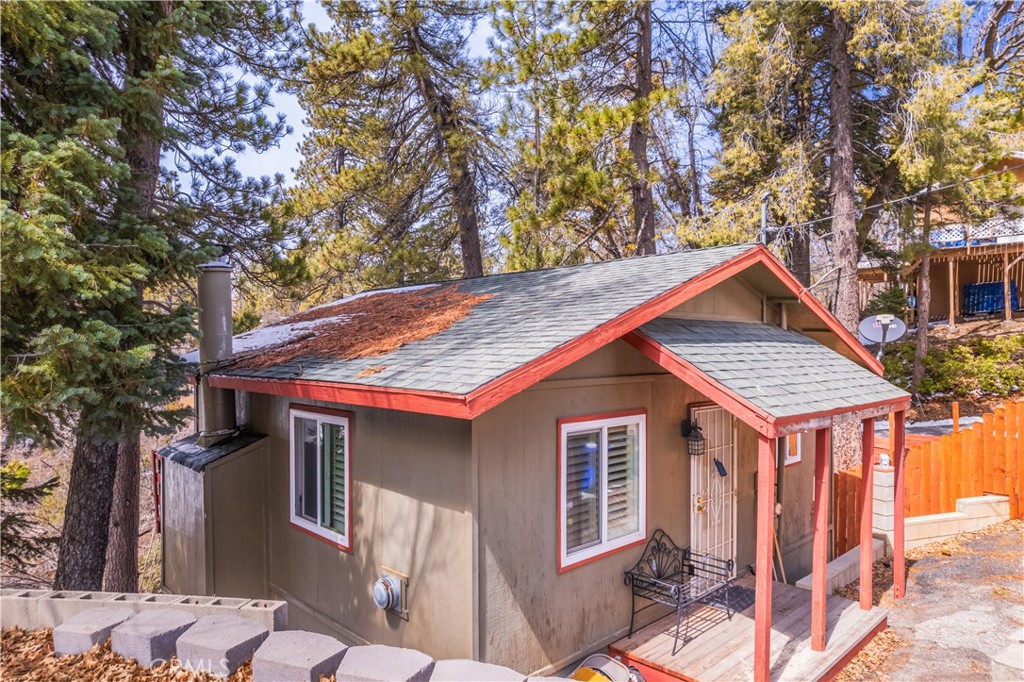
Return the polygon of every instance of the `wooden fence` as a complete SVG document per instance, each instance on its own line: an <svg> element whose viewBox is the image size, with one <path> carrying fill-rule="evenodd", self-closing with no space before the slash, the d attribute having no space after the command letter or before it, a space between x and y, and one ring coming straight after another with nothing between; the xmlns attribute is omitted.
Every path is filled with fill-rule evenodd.
<svg viewBox="0 0 1024 682"><path fill-rule="evenodd" d="M1024 518L1024 401L1010 401L983 416L982 420L962 430L956 424L953 433L934 438L908 437L908 450L905 462L905 515L909 517L956 511L956 499L990 494L1006 495L1009 499L1011 518ZM860 467L835 473L833 487L834 511L834 538L836 557L859 544L860 490L861 472ZM888 439L876 439L876 451L889 452Z"/></svg>

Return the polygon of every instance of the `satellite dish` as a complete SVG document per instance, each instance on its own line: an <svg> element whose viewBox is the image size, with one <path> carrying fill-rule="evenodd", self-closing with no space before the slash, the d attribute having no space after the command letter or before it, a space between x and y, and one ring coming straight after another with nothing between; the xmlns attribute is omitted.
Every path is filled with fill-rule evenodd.
<svg viewBox="0 0 1024 682"><path fill-rule="evenodd" d="M880 314L867 317L859 323L858 330L862 342L881 344L877 358L881 358L885 343L897 340L904 336L907 330L905 323L900 319L891 314Z"/></svg>

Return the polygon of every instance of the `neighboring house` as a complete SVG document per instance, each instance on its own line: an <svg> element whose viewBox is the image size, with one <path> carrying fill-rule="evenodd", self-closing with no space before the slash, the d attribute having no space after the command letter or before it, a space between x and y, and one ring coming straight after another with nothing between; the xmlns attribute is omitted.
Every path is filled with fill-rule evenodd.
<svg viewBox="0 0 1024 682"><path fill-rule="evenodd" d="M230 339L230 271L220 263L206 265L200 282L203 336L199 380L200 434L161 449L164 583L176 592L288 599L290 626L323 631L351 641L409 646L439 657L469 657L529 672L557 669L623 635L629 623L630 593L622 579L654 529L664 528L677 543L734 560L738 576L757 567L757 679L767 679L774 522L787 576L794 582L815 568L823 577L828 541L824 520L816 537L811 512L815 486L828 501L828 465L815 472L815 457L827 458L828 431L836 423L861 421L873 436L873 419L908 407L909 395L880 378L881 366L763 246L749 244L464 280L435 286L372 292ZM370 357L338 358L373 329L383 338L401 331L394 312L414 299L438 295L463 307L435 330L430 315L403 345ZM701 426L704 455L689 455L685 421ZM821 599L814 626L824 632L824 594Z"/></svg>
<svg viewBox="0 0 1024 682"><path fill-rule="evenodd" d="M947 320L951 326L965 315L995 313L1006 319L1011 319L1013 311L1024 310L1024 206L1017 204L1003 207L999 215L980 223L965 223L954 215L946 215L940 210L935 210L929 242L934 249L930 259L931 320ZM859 266L861 308L865 307L876 294L890 286L890 275L878 264L863 259ZM1019 189L1018 197L1024 197L1024 151L1011 153L997 162L979 167L978 173L1005 171L1013 176ZM908 265L899 276L911 302L917 294L920 261ZM908 306L906 318L912 320L916 312L913 306Z"/></svg>

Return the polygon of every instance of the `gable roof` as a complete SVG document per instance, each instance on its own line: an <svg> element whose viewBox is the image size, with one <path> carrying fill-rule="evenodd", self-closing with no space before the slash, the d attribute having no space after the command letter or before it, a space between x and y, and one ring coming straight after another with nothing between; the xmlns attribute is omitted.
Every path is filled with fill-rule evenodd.
<svg viewBox="0 0 1024 682"><path fill-rule="evenodd" d="M755 428L775 435L786 430L783 425L799 422L800 428L817 416L825 417L844 412L856 412L862 417L865 409L894 403L909 400L909 394L861 366L802 334L764 323L664 318L657 318L640 328L626 340L650 356L652 349L671 354L684 369L694 369L715 385L716 402L733 401L732 412ZM693 382L695 377L688 375L681 378Z"/></svg>
<svg viewBox="0 0 1024 682"><path fill-rule="evenodd" d="M259 369L229 365L212 372L210 385L304 398L472 418L572 362L648 322L695 295L760 262L842 339L867 366L880 373L880 365L795 279L763 245L743 244L543 270L489 276L458 281L459 291L474 295L491 295L448 329L379 356L350 359L311 354ZM280 325L256 330L255 335L280 343L310 329L285 329ZM239 335L234 342L251 352L261 347L249 335Z"/></svg>

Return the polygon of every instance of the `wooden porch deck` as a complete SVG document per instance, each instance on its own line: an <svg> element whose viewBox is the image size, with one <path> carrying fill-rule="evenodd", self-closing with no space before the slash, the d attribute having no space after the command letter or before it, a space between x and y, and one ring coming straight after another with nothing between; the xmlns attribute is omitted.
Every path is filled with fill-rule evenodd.
<svg viewBox="0 0 1024 682"><path fill-rule="evenodd" d="M679 679L694 682L753 679L754 641L754 606L750 605L727 620L725 612L708 607L699 607L690 613L689 640L684 643L682 636L676 655L672 654L675 630L675 614L670 614L634 633L633 638L623 638L610 645L610 654L639 668L650 682ZM826 649L822 652L811 651L811 591L776 582L772 586L771 679L807 681L830 679L876 634L887 626L887 610L876 606L869 611L861 610L856 602L832 595L827 596ZM744 577L733 583L754 590L754 577Z"/></svg>

